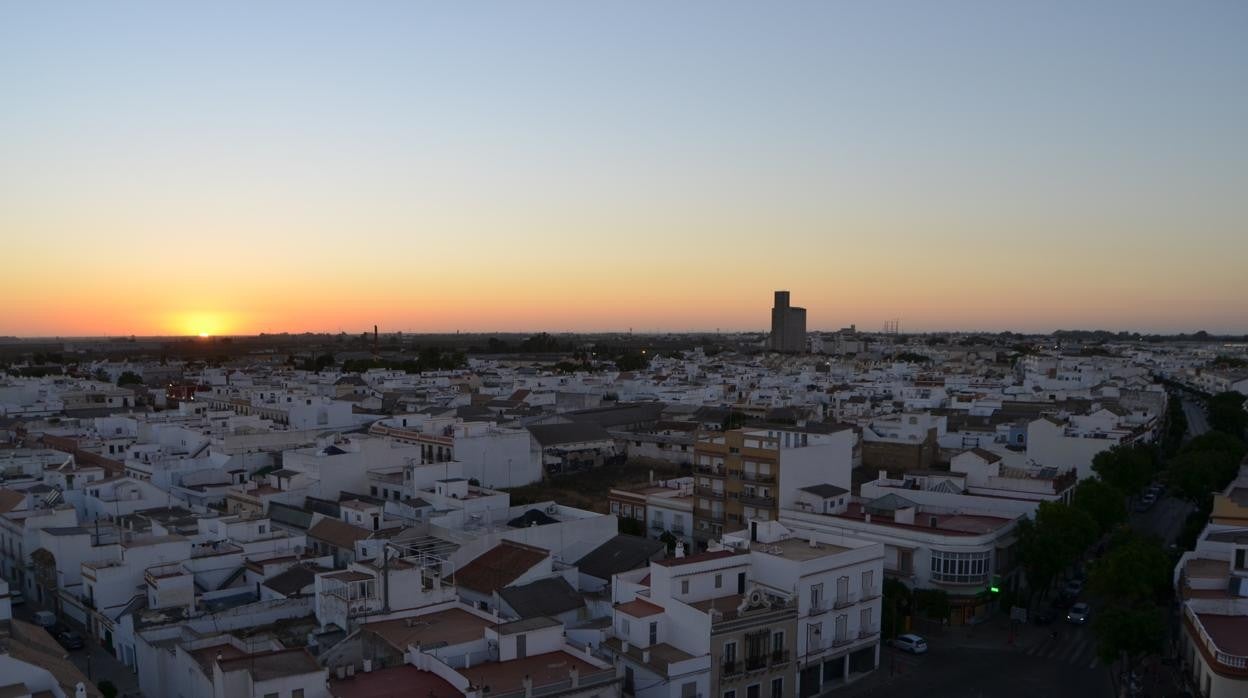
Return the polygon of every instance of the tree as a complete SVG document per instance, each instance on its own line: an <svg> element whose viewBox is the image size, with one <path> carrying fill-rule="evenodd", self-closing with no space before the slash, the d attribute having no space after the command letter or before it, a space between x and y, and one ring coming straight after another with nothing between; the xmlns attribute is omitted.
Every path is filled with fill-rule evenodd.
<svg viewBox="0 0 1248 698"><path fill-rule="evenodd" d="M1225 392L1214 396L1208 400L1208 418L1209 424L1212 429L1230 434L1238 438L1243 438L1245 427L1248 427L1248 413L1244 409L1245 396L1237 392Z"/></svg>
<svg viewBox="0 0 1248 698"><path fill-rule="evenodd" d="M1105 482L1129 496L1135 495L1152 480L1154 473L1154 459L1152 451L1143 445L1124 445L1120 444L1098 454L1093 459L1092 468Z"/></svg>
<svg viewBox="0 0 1248 698"><path fill-rule="evenodd" d="M142 377L135 373L130 371L126 371L122 373L117 382L118 387L123 387L129 385L142 385L143 381Z"/></svg>
<svg viewBox="0 0 1248 698"><path fill-rule="evenodd" d="M1239 461L1233 454L1223 451L1185 451L1169 461L1167 478L1176 492L1184 498L1202 507L1210 497L1212 492L1222 490L1236 476Z"/></svg>
<svg viewBox="0 0 1248 698"><path fill-rule="evenodd" d="M1172 567L1170 558L1157 540L1130 534L1126 538L1112 546L1109 552L1096 562L1089 579L1089 588L1100 597L1128 605L1153 605L1158 598L1166 596L1170 590L1170 574Z"/></svg>
<svg viewBox="0 0 1248 698"><path fill-rule="evenodd" d="M1156 603L1170 592L1170 559L1157 540L1129 534L1114 544L1110 551L1095 564L1089 580L1089 588L1108 603L1093 620L1093 631L1097 638L1097 655L1108 663L1121 660L1129 673L1143 657L1162 651L1166 631L1163 611Z"/></svg>
<svg viewBox="0 0 1248 698"><path fill-rule="evenodd" d="M896 579L886 578L883 583L883 596L881 626L882 635L886 638L896 637L902 630L902 618L908 615L911 610L912 596L909 588Z"/></svg>
<svg viewBox="0 0 1248 698"><path fill-rule="evenodd" d="M1027 519L1020 521L1016 530L1018 536L1020 556L1031 593L1047 590L1060 572L1067 567L1078 562L1089 545L1096 540L1098 533L1097 522L1086 512L1059 502L1042 502L1038 507L1034 521Z"/></svg>
<svg viewBox="0 0 1248 698"><path fill-rule="evenodd" d="M1105 482L1095 479L1088 479L1080 483L1073 492L1071 503L1073 507L1086 513L1095 521L1101 534L1109 533L1116 526L1127 520L1127 510L1122 493Z"/></svg>
<svg viewBox="0 0 1248 698"><path fill-rule="evenodd" d="M1131 672L1142 658L1163 651L1166 627L1162 609L1155 606L1134 607L1115 604L1106 608L1093 618L1092 629L1097 639L1097 653L1099 658L1108 664L1122 660L1127 671Z"/></svg>
<svg viewBox="0 0 1248 698"><path fill-rule="evenodd" d="M680 540L668 530L664 530L662 534L659 536L658 540L666 545L668 555L674 555L676 546Z"/></svg>

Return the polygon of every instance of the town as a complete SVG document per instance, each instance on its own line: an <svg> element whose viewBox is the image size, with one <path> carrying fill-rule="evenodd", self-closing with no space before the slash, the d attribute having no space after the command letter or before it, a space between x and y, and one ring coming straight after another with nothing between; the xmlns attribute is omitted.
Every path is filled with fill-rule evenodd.
<svg viewBox="0 0 1248 698"><path fill-rule="evenodd" d="M1248 342L1206 335L902 333L895 321L878 330L807 331L805 311L779 291L767 333L424 336L372 330L355 334L0 341L0 691L3 695L298 698L606 696L753 698L888 695L1019 695L1243 695L1248 689L1248 473L1245 442Z"/></svg>

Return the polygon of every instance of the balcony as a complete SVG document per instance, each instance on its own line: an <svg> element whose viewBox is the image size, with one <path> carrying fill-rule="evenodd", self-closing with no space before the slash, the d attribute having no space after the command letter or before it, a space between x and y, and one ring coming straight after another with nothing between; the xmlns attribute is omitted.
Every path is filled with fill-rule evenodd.
<svg viewBox="0 0 1248 698"><path fill-rule="evenodd" d="M724 513L721 511L706 511L704 510L698 513L698 516L705 519L716 522L724 522Z"/></svg>
<svg viewBox="0 0 1248 698"><path fill-rule="evenodd" d="M651 521L650 528L657 531L661 531L665 528L662 521L656 521Z"/></svg>
<svg viewBox="0 0 1248 698"><path fill-rule="evenodd" d="M777 480L774 474L765 474L742 471L738 474L740 479L751 482L766 483L773 483Z"/></svg>
<svg viewBox="0 0 1248 698"><path fill-rule="evenodd" d="M1210 630L1188 603L1184 605L1184 619L1188 625L1189 634L1193 635L1197 645L1205 656L1207 661L1212 658L1210 665L1213 669L1239 677L1248 676L1248 656L1229 653L1222 650ZM1212 631L1222 633L1224 641L1229 633L1239 634L1236 628L1228 627L1219 628L1215 625ZM1244 624L1244 617L1228 617L1236 626Z"/></svg>
<svg viewBox="0 0 1248 698"><path fill-rule="evenodd" d="M877 626L876 628L864 628L860 629L857 636L859 640L870 638L875 636L879 634L879 630Z"/></svg>
<svg viewBox="0 0 1248 698"><path fill-rule="evenodd" d="M698 474L722 477L725 475L725 469L721 466L696 465L694 468L694 472Z"/></svg>
<svg viewBox="0 0 1248 698"><path fill-rule="evenodd" d="M831 645L833 647L842 647L854 642L856 638L847 636L838 636L833 638Z"/></svg>
<svg viewBox="0 0 1248 698"><path fill-rule="evenodd" d="M776 502L775 497L754 495L742 492L743 493L733 493L732 497L747 505L758 507L774 508Z"/></svg>
<svg viewBox="0 0 1248 698"><path fill-rule="evenodd" d="M726 676L731 676L744 672L744 667L743 663L735 660L726 660L722 663L721 670L721 675Z"/></svg>
<svg viewBox="0 0 1248 698"><path fill-rule="evenodd" d="M694 488L695 495L715 499L724 499L725 493L722 489L717 490L713 488L699 486Z"/></svg>
<svg viewBox="0 0 1248 698"><path fill-rule="evenodd" d="M769 659L770 666L777 666L787 664L791 659L791 652L788 650L776 650L771 652Z"/></svg>
<svg viewBox="0 0 1248 698"><path fill-rule="evenodd" d="M820 615L828 611L828 607L822 599L810 605L808 613L809 616L815 616Z"/></svg>
<svg viewBox="0 0 1248 698"><path fill-rule="evenodd" d="M866 601L873 600L881 595L878 587L872 586L870 587L864 587L861 592L861 600Z"/></svg>
<svg viewBox="0 0 1248 698"><path fill-rule="evenodd" d="M853 595L848 593L844 595L838 595L833 604L833 608L840 609L853 605L855 602Z"/></svg>

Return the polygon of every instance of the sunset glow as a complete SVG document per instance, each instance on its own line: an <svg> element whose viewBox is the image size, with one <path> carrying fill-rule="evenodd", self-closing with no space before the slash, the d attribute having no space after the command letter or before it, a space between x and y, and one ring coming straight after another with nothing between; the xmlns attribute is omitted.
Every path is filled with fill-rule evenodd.
<svg viewBox="0 0 1248 698"><path fill-rule="evenodd" d="M0 123L0 241L8 267L0 277L0 335L219 335L383 328L402 331L733 330L765 328L772 289L789 288L809 310L810 328L877 327L896 317L904 330L1089 328L1248 333L1248 90L1248 3L1131 6L1131 22L1100 5L982 4L956 22L940 4L915 3L905 24L874 3L820 3L780 9L749 4L619 6L523 4L493 8L489 18L459 5L149 4L59 6L29 2L0 9L0 84L7 102ZM890 37L888 51L864 36Z"/></svg>

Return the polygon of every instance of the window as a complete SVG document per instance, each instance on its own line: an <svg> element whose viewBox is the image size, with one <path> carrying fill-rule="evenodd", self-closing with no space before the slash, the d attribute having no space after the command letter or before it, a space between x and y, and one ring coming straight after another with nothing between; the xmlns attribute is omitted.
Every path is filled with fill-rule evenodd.
<svg viewBox="0 0 1248 698"><path fill-rule="evenodd" d="M653 646L653 645L657 644L657 622L649 622L649 645Z"/></svg>
<svg viewBox="0 0 1248 698"><path fill-rule="evenodd" d="M810 585L810 606L812 611L816 611L821 609L822 601L822 583Z"/></svg>
<svg viewBox="0 0 1248 698"><path fill-rule="evenodd" d="M807 651L813 651L821 648L821 623L812 623L807 626Z"/></svg>
<svg viewBox="0 0 1248 698"><path fill-rule="evenodd" d="M610 510L612 514L619 514L620 508L619 502L613 500L610 504Z"/></svg>
<svg viewBox="0 0 1248 698"><path fill-rule="evenodd" d="M771 698L783 698L783 690L784 680L782 677L773 679L771 685Z"/></svg>
<svg viewBox="0 0 1248 698"><path fill-rule="evenodd" d="M689 594L689 580L682 580L681 585L681 594Z"/></svg>
<svg viewBox="0 0 1248 698"><path fill-rule="evenodd" d="M375 497L378 495L378 490L376 486L370 486L370 494Z"/></svg>
<svg viewBox="0 0 1248 698"><path fill-rule="evenodd" d="M722 588L722 575L717 573L714 577L714 588L718 589Z"/></svg>
<svg viewBox="0 0 1248 698"><path fill-rule="evenodd" d="M626 639L630 634L630 624L628 618L621 618L621 633Z"/></svg>
<svg viewBox="0 0 1248 698"><path fill-rule="evenodd" d="M291 698L304 698L304 689L301 688L292 690Z"/></svg>
<svg viewBox="0 0 1248 698"><path fill-rule="evenodd" d="M747 698L761 698L761 688L760 684L754 684L747 687Z"/></svg>
<svg viewBox="0 0 1248 698"><path fill-rule="evenodd" d="M867 570L862 573L861 578L861 593L864 598L874 595L873 580L873 570Z"/></svg>
<svg viewBox="0 0 1248 698"><path fill-rule="evenodd" d="M273 692L275 693L271 693L265 694L264 698L280 698L279 693Z"/></svg>
<svg viewBox="0 0 1248 698"><path fill-rule="evenodd" d="M874 630L872 623L872 608L868 607L861 610L860 615L860 622L859 629L860 635L872 634Z"/></svg>
<svg viewBox="0 0 1248 698"><path fill-rule="evenodd" d="M735 690L726 690L723 694L723 698L736 698L736 694Z"/></svg>
<svg viewBox="0 0 1248 698"><path fill-rule="evenodd" d="M931 550L931 578L936 581L963 584L972 584L985 582L990 571L991 553L987 551L959 553Z"/></svg>

